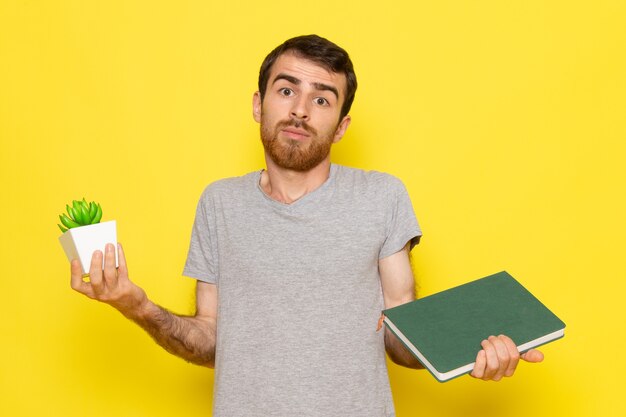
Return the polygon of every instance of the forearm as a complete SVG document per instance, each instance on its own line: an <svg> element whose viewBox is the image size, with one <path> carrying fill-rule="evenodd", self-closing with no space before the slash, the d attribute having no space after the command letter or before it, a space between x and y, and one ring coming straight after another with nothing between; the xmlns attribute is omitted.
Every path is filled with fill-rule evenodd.
<svg viewBox="0 0 626 417"><path fill-rule="evenodd" d="M153 339L167 351L192 363L213 368L215 359L216 321L213 317L183 316L177 315L151 302L147 301L141 312L127 316L150 334Z"/></svg>
<svg viewBox="0 0 626 417"><path fill-rule="evenodd" d="M149 300L144 290L130 281L123 248L118 244L119 267L116 267L115 248L112 244L106 244L103 269L103 251L94 251L89 273L90 281L83 281L81 264L76 260L71 261L71 284L72 288L88 297L110 305L147 331L155 341L168 351L190 362L213 368L215 360L215 352L217 305L217 286L198 281L196 295L197 299L195 316L178 316L155 304Z"/></svg>
<svg viewBox="0 0 626 417"><path fill-rule="evenodd" d="M387 354L392 361L398 365L414 369L423 369L423 366L391 331L385 327L384 332L385 346Z"/></svg>

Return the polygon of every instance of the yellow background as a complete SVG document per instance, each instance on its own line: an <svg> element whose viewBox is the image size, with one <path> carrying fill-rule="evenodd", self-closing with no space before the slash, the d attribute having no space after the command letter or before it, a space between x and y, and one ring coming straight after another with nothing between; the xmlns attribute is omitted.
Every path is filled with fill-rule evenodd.
<svg viewBox="0 0 626 417"><path fill-rule="evenodd" d="M210 416L213 371L190 365L158 348L146 334L109 307L84 298L69 288L69 267L58 241L57 217L69 200L85 197L102 203L105 220L117 219L119 239L125 246L132 278L157 302L181 314L193 311L193 281L181 276L197 199L208 182L262 168L263 162L257 127L251 118L251 101L259 66L266 53L286 38L317 32L349 50L360 82L352 114L354 123L333 152L334 162L393 173L406 183L425 234L413 257L422 296L504 269L516 276L567 323L566 338L544 347L546 361L540 365L522 364L515 377L495 385L464 377L441 385L428 374L390 366L391 380L398 416L624 416L624 291L626 111L626 8L623 1L425 1L373 2L322 0L307 2L4 1L0 1L0 171L2 183L0 309L0 416Z"/></svg>

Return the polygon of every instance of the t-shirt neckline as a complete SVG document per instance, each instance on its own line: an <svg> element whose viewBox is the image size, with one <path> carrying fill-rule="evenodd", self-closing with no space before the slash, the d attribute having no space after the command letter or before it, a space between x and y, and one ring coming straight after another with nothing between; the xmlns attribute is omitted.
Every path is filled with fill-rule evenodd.
<svg viewBox="0 0 626 417"><path fill-rule="evenodd" d="M257 190L267 202L280 209L289 210L305 205L310 201L319 201L323 195L325 195L328 189L335 179L338 165L331 163L330 166L328 178L317 188L291 203L285 203L275 200L265 193L261 186L260 182L262 173L265 169L259 170L254 177Z"/></svg>

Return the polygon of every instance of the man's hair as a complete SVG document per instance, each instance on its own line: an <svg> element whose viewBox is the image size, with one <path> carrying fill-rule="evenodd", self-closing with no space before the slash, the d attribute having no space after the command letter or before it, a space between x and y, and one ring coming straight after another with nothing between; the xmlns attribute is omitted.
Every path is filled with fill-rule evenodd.
<svg viewBox="0 0 626 417"><path fill-rule="evenodd" d="M343 73L346 77L346 85L345 100L341 109L340 120L349 112L354 99L357 86L357 81L352 62L349 57L348 53L342 48L326 39L316 35L306 35L292 38L277 47L267 55L261 66L259 74L258 86L261 100L264 98L266 91L272 66L279 57L287 52L292 53L299 57L312 61L330 71L336 73Z"/></svg>

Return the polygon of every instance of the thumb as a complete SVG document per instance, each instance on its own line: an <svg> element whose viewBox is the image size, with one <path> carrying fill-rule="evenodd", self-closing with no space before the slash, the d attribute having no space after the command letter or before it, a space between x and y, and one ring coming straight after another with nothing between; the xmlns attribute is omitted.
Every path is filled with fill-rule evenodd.
<svg viewBox="0 0 626 417"><path fill-rule="evenodd" d="M124 253L122 246L118 241L118 275L119 277L127 279L128 277L128 270Z"/></svg>
<svg viewBox="0 0 626 417"><path fill-rule="evenodd" d="M529 362L534 363L543 361L544 357L543 353L539 350L531 349L521 355L521 359L527 362Z"/></svg>

